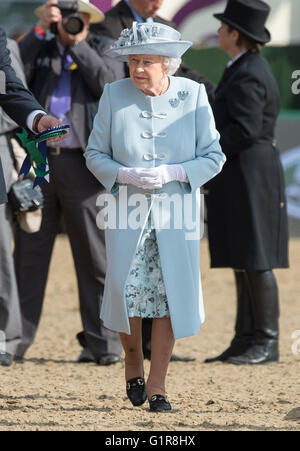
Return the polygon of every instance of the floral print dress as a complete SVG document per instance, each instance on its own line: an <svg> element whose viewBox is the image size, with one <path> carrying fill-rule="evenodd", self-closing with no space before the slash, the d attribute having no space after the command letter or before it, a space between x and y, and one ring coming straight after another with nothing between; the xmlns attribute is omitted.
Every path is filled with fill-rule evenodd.
<svg viewBox="0 0 300 451"><path fill-rule="evenodd" d="M165 318L170 316L167 299L165 286L163 278L155 230L153 229L145 229L135 255L127 280L125 292L129 317L156 318Z"/></svg>

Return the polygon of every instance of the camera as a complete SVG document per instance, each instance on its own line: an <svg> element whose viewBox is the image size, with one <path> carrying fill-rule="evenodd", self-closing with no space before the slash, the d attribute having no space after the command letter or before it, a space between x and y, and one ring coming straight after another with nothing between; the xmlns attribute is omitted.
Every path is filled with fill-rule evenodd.
<svg viewBox="0 0 300 451"><path fill-rule="evenodd" d="M67 33L72 34L70 35L75 35L79 33L83 30L84 26L82 19L78 16L78 5L77 1L61 1L55 6L60 9L61 13L63 19L67 18L62 23L63 27ZM50 31L54 34L58 34L57 23L52 23L50 27Z"/></svg>

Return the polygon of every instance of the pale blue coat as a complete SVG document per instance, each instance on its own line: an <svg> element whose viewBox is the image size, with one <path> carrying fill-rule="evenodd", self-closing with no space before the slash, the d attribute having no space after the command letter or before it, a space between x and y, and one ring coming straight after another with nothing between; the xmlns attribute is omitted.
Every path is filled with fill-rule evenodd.
<svg viewBox="0 0 300 451"><path fill-rule="evenodd" d="M163 95L155 97L147 96L134 86L130 78L106 85L103 93L85 154L87 166L109 193L114 193L118 218L119 204L129 215L138 205L129 206L121 200L128 190L128 195L147 192L132 185L121 186L116 182L117 174L120 167L153 167L162 164L183 164L190 183L171 182L150 193L166 193L170 195L176 194L183 201L185 195L189 197L190 204L185 201L180 212L175 214L177 220L183 215L184 207L192 209L194 214L199 208L196 204L201 186L221 171L225 158L219 144L219 137L204 86L185 78L170 77L170 87ZM150 208L155 226L163 276L166 289L173 331L176 339L198 333L204 318L204 313L200 275L199 249L200 236L192 240L186 240L189 225L178 228L157 228L159 209L165 209L161 200L153 197L147 201L148 211L141 213L143 224L147 223L147 218ZM130 334L130 329L124 292L127 278L142 232L142 228L134 230L123 226L116 229L106 228L105 233L108 265L101 313L101 317L106 327L113 330Z"/></svg>

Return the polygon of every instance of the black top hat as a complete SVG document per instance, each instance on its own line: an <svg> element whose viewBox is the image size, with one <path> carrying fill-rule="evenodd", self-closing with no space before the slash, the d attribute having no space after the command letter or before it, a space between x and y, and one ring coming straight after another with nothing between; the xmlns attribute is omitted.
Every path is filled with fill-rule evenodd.
<svg viewBox="0 0 300 451"><path fill-rule="evenodd" d="M214 14L216 18L234 28L259 43L266 43L270 41L271 37L270 33L264 26L270 11L270 7L264 2L260 0L228 0L228 2L224 13Z"/></svg>

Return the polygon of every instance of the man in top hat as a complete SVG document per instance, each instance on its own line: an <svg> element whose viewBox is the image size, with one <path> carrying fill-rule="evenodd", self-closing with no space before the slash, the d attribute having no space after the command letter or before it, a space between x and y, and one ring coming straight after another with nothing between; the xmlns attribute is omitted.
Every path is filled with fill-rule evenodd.
<svg viewBox="0 0 300 451"><path fill-rule="evenodd" d="M62 16L57 0L50 0L35 11L39 19L37 24L19 44L29 87L44 106L50 110L52 114L71 125L70 136L64 142L63 148L52 145L48 147L48 155L50 171L50 184L45 184L43 189L44 197L43 217L40 231L30 235L18 228L16 235L16 267L20 298L23 328L23 339L17 350L18 357L22 357L34 339L41 313L50 260L55 239L60 227L61 218L63 217L67 234L70 240L78 283L80 307L83 330L77 337L83 350L79 358L79 362L92 361L104 365L120 361L121 346L117 335L104 327L99 318L99 309L101 305L106 269L104 234L96 225L97 208L96 203L97 198L104 190L86 168L83 152L86 146L101 95L105 84L123 77L123 65L101 52L112 44L106 40L104 44L89 32L89 24L103 21L104 14L87 0L79 0L75 20L80 26L77 30L71 31L68 17ZM56 24L56 35L50 40L46 39L46 33L52 24Z"/></svg>
<svg viewBox="0 0 300 451"><path fill-rule="evenodd" d="M117 40L123 29L127 28L130 29L134 21L140 22L158 22L176 28L175 24L172 22L164 19L158 15L159 10L163 4L163 0L121 0L116 6L106 13L104 21L94 26L93 25L93 30L101 35L107 35ZM215 85L208 80L202 75L195 71L189 69L185 63L182 63L176 75L188 78L196 81L200 83L204 83L210 102L212 102L215 89ZM126 75L129 76L128 69L126 67Z"/></svg>
<svg viewBox="0 0 300 451"><path fill-rule="evenodd" d="M279 358L278 346L279 332L278 324L279 312L278 290L273 268L288 268L288 239L287 220L283 172L275 139L275 127L280 108L280 96L276 81L266 60L260 55L259 47L270 41L270 34L265 25L271 8L264 2L259 0L229 0L224 13L214 15L221 21L219 47L226 52L231 59L218 86L213 107L217 128L221 136L220 142L227 159L222 172L208 184L209 193L207 197L209 242L212 267L231 267L234 271L237 295L237 305L235 335L229 347L221 355L206 360L207 363L221 361L239 365L244 364L260 364L277 362Z"/></svg>

